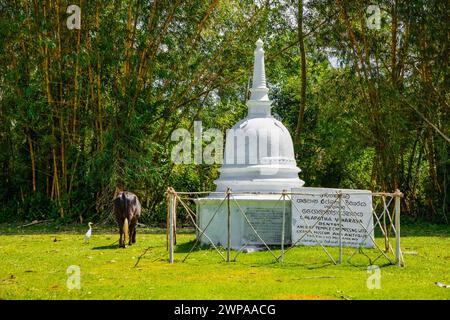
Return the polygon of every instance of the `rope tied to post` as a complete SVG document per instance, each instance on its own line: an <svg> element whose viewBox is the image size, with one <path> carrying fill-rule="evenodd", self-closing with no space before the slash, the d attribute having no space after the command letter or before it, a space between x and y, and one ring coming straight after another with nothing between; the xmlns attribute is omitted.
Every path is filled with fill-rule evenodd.
<svg viewBox="0 0 450 320"><path fill-rule="evenodd" d="M403 193L398 189L396 189L393 195L395 196L393 197L398 197L402 198L404 197L404 193Z"/></svg>

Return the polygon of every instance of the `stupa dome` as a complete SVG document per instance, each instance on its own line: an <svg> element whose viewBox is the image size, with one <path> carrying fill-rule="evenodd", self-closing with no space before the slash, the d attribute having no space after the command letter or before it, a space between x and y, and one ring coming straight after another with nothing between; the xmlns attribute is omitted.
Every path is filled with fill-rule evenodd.
<svg viewBox="0 0 450 320"><path fill-rule="evenodd" d="M255 57L253 73L253 84L251 90L251 96L247 103L249 111L247 117L240 121L229 130L226 138L223 164L220 170L220 177L215 182L218 191L224 191L229 187L234 192L279 192L303 186L304 182L298 178L298 174L301 170L297 167L295 159L292 139L289 132L285 126L271 115L271 102L268 97L268 89L266 85L264 59L263 42L259 39L256 43Z"/></svg>

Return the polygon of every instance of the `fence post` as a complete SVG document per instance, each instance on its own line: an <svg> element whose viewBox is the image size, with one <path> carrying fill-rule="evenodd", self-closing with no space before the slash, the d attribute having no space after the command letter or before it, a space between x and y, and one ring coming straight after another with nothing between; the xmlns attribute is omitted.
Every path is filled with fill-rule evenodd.
<svg viewBox="0 0 450 320"><path fill-rule="evenodd" d="M168 229L169 227L169 263L173 264L174 260L173 253L174 233L174 228L173 230L174 224L174 215L175 203L176 199L175 197L174 190L171 188L169 192L169 224Z"/></svg>
<svg viewBox="0 0 450 320"><path fill-rule="evenodd" d="M166 250L169 251L169 239L170 221L170 213L171 207L170 203L171 199L170 187L168 187L166 193L166 204L167 208L166 217Z"/></svg>
<svg viewBox="0 0 450 320"><path fill-rule="evenodd" d="M285 219L286 207L285 198L286 194L286 190L283 190L282 196L283 200L283 211L282 222L282 226L281 245L281 255L280 260L282 264L284 261L284 252L285 234Z"/></svg>
<svg viewBox="0 0 450 320"><path fill-rule="evenodd" d="M338 209L339 215L339 258L338 263L341 264L342 262L342 211L341 207L342 203L342 194L340 190L338 193L338 199L339 211Z"/></svg>
<svg viewBox="0 0 450 320"><path fill-rule="evenodd" d="M231 220L230 201L231 190L229 187L227 190L227 262L230 262L230 257L231 235Z"/></svg>
<svg viewBox="0 0 450 320"><path fill-rule="evenodd" d="M173 245L176 245L177 243L177 199L175 194L175 190L174 189L173 202L173 218L172 216L173 222Z"/></svg>
<svg viewBox="0 0 450 320"><path fill-rule="evenodd" d="M402 194L399 189L396 189L395 194L395 219L396 239L396 263L399 268L402 264L402 261L400 243L400 199L402 195Z"/></svg>
<svg viewBox="0 0 450 320"><path fill-rule="evenodd" d="M386 220L386 215L389 214L388 211L388 209L386 205L385 195L382 195L381 197L383 204L383 224L382 228L384 232L385 246L385 252L388 253L390 244L389 243L389 229L391 229L387 227Z"/></svg>

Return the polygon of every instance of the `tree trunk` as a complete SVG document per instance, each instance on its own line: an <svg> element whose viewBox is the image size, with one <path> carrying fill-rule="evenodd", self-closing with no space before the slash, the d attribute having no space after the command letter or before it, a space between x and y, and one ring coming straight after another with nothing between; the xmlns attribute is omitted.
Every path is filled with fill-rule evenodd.
<svg viewBox="0 0 450 320"><path fill-rule="evenodd" d="M33 145L30 133L28 133L27 136L29 147L31 161L32 173L32 188L33 192L36 192L36 174L35 157Z"/></svg>
<svg viewBox="0 0 450 320"><path fill-rule="evenodd" d="M304 44L303 23L303 0L299 0L298 5L298 38L300 54L301 73L300 92L300 102L297 123L294 140L294 144L298 145L300 141L300 136L303 130L304 120L305 105L306 93L306 57Z"/></svg>

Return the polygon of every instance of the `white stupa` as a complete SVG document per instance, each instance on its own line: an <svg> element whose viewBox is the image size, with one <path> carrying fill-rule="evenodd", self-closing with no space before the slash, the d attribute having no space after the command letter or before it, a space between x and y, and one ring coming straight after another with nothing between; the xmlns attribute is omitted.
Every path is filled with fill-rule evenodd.
<svg viewBox="0 0 450 320"><path fill-rule="evenodd" d="M208 196L197 200L197 214L198 224L202 230L207 226L206 235L215 243L225 247L227 243L227 206L223 204L219 207L229 187L239 205L233 202L231 208L231 247L238 249L245 245L258 245L262 243L251 229L240 211L244 211L250 222L267 244L279 244L281 240L281 231L283 207L283 202L279 200L281 191L302 187L304 183L298 176L300 170L296 164L292 139L289 132L285 126L271 115L271 102L268 97L265 72L263 42L259 39L256 43L253 77L250 100L247 101L248 111L247 117L240 121L227 132L224 155L223 164L220 170L220 177L215 181L217 193ZM286 202L285 243L289 243L291 236L291 224L290 203ZM201 236L200 241L205 244L210 243L206 236Z"/></svg>
<svg viewBox="0 0 450 320"><path fill-rule="evenodd" d="M292 139L289 132L285 126L271 115L271 102L268 97L268 89L266 84L263 43L260 38L256 43L253 77L250 100L247 101L248 111L247 117L240 121L228 132L226 140L223 165L220 171L220 178L215 181L218 191L226 191L228 187L234 192L248 191L265 192L280 192L303 186L304 182L297 175L301 171L296 164Z"/></svg>

